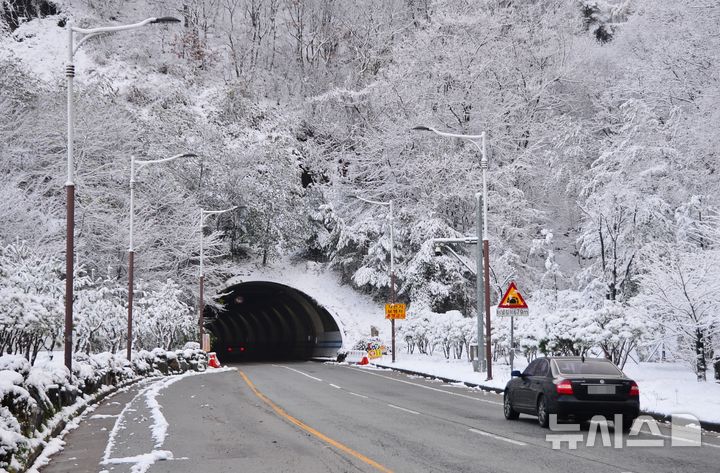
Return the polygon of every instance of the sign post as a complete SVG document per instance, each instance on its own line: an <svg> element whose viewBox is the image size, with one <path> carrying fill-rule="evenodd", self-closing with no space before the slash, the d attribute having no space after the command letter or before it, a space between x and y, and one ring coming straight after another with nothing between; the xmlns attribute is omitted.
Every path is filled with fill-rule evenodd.
<svg viewBox="0 0 720 473"><path fill-rule="evenodd" d="M501 300L496 311L498 316L509 316L511 320L510 335L510 370L512 371L514 367L514 317L519 316L529 316L529 308L523 297L518 290L514 281L511 281L510 285Z"/></svg>

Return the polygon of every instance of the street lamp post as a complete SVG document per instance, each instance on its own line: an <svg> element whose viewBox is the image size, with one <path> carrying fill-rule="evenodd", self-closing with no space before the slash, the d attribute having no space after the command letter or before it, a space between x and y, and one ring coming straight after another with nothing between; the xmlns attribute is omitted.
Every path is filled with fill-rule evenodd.
<svg viewBox="0 0 720 473"><path fill-rule="evenodd" d="M68 43L67 56L68 62L65 69L67 81L67 166L66 197L67 212L66 217L66 276L65 309L64 346L64 361L67 368L72 374L73 296L74 266L74 230L75 194L73 154L74 136L74 78L75 74L74 55L84 42L99 35L118 32L158 23L170 23L181 22L178 18L166 17L154 18L154 17L135 24L110 27L103 27L87 29L75 27L68 24ZM75 33L82 35L76 44L74 37Z"/></svg>
<svg viewBox="0 0 720 473"><path fill-rule="evenodd" d="M485 356L483 330L483 288L481 275L483 274L482 267L481 249L478 237L467 237L463 238L438 238L431 240L436 246L435 252L437 256L441 252L438 245L442 245L450 251L452 255L474 274L476 279L477 321L478 360L476 365L473 365L474 371L479 372L485 368ZM476 269L470 266L447 244L454 244L457 243L462 243L466 244L477 245ZM478 211L478 223L480 216Z"/></svg>
<svg viewBox="0 0 720 473"><path fill-rule="evenodd" d="M479 352L481 351L483 341L485 346L485 358L487 365L487 376L488 380L492 379L491 334L490 309L489 270L489 249L487 217L487 187L486 172L488 168L488 163L486 151L486 136L485 131L479 135L466 135L444 132L425 126L416 126L412 130L432 132L439 136L466 140L473 144L481 154L482 184L482 194L476 194L477 204L477 231L478 239L482 234L483 247L478 246L477 290L478 301L477 306L478 314L485 313L485 334L484 338L478 322ZM479 212L482 205L482 220ZM484 301L484 311L481 309ZM480 284L483 279L485 284Z"/></svg>
<svg viewBox="0 0 720 473"><path fill-rule="evenodd" d="M237 208L237 206L232 207L224 210L208 210L200 209L200 257L199 280L199 317L198 321L199 327L199 337L201 348L203 348L204 322L204 231L203 233L205 216L222 214L233 210Z"/></svg>
<svg viewBox="0 0 720 473"><path fill-rule="evenodd" d="M183 153L167 158L155 160L136 160L134 156L131 156L130 187L130 207L129 230L128 270L128 291L127 344L127 359L131 361L132 339L133 306L134 292L134 208L135 172L143 167L147 165L168 162L179 158L190 157L198 157L193 153Z"/></svg>
<svg viewBox="0 0 720 473"><path fill-rule="evenodd" d="M395 304L396 300L395 281L394 252L394 205L392 200L385 202L371 200L356 196L356 198L364 202L376 205L389 206L390 233L390 292L391 304ZM396 353L395 318L391 319L391 339L392 363L395 363L396 357L395 351Z"/></svg>

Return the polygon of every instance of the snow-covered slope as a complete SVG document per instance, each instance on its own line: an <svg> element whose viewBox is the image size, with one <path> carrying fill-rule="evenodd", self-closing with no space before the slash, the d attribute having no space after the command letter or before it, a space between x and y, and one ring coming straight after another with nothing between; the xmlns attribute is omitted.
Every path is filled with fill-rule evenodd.
<svg viewBox="0 0 720 473"><path fill-rule="evenodd" d="M225 287L245 282L256 281L264 281L282 284L292 287L308 295L325 308L334 318L343 333L343 340L345 348L361 337L369 335L371 326L377 327L381 338L390 340L390 324L384 319L384 308L382 304L374 301L368 296L360 294L349 286L342 284L338 274L317 263L307 262L294 265L286 260L269 266L246 266L239 270L237 275L226 282Z"/></svg>

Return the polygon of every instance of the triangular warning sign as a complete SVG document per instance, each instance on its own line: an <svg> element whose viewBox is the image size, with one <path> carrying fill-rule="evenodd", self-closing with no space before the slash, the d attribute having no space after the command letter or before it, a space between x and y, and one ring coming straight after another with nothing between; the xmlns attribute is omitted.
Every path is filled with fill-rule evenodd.
<svg viewBox="0 0 720 473"><path fill-rule="evenodd" d="M514 282L511 282L509 286L498 307L502 309L522 309L528 308L528 306L521 294L519 292Z"/></svg>

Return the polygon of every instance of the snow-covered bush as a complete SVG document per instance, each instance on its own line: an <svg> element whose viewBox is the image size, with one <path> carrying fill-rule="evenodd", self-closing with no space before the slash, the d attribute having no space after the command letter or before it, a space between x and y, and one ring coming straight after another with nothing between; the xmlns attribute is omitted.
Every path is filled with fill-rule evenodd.
<svg viewBox="0 0 720 473"><path fill-rule="evenodd" d="M362 337L357 340L354 344L351 349L354 350L369 350L370 348L375 346L388 348L389 344L384 341L378 337Z"/></svg>
<svg viewBox="0 0 720 473"><path fill-rule="evenodd" d="M464 317L460 311L449 311L445 313L436 313L427 308L413 308L408 312L408 317L399 324L398 332L399 338L405 341L408 353L413 353L416 347L420 353L432 355L437 348L441 350L444 356L449 359L451 355L456 359L460 359L464 351L469 358L468 346L477 341L476 333L477 327L475 319Z"/></svg>
<svg viewBox="0 0 720 473"><path fill-rule="evenodd" d="M166 350L183 345L190 340L197 339L197 330L196 315L190 306L183 299L183 292L178 284L172 280L168 280L154 289L143 291L141 296L136 300L136 324L134 345L139 348L150 349L154 347L161 347Z"/></svg>
<svg viewBox="0 0 720 473"><path fill-rule="evenodd" d="M61 266L57 260L41 252L35 251L23 242L17 242L0 248L0 353L22 354L33 363L40 349L51 349L53 342L60 337L62 328L63 300L63 283L59 276Z"/></svg>
<svg viewBox="0 0 720 473"><path fill-rule="evenodd" d="M62 338L64 306L64 282L61 278L63 263L55 257L33 249L23 242L18 242L0 248L0 353L21 354L33 364L40 350L53 350ZM114 353L125 345L127 330L127 289L116 279L95 277L79 265L74 278L75 292L74 312L75 352L88 354L106 351ZM164 283L156 285L148 284L148 290L140 290L134 317L134 344L139 348L161 347L167 349L183 346L186 342L197 338L196 314L185 300L184 293L176 282L168 280Z"/></svg>

